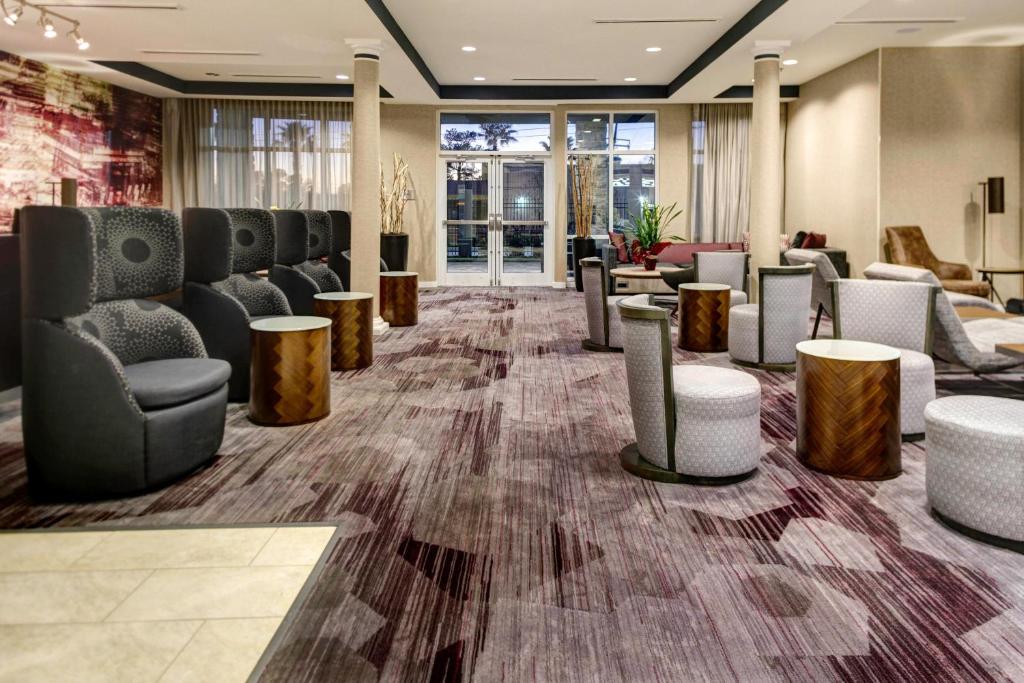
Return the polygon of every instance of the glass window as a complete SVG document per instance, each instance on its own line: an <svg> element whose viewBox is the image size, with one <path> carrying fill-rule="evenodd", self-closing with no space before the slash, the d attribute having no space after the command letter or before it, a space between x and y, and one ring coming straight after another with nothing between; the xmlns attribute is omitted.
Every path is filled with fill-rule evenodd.
<svg viewBox="0 0 1024 683"><path fill-rule="evenodd" d="M550 151L550 115L545 113L442 113L440 117L441 151L507 151L540 152Z"/></svg>
<svg viewBox="0 0 1024 683"><path fill-rule="evenodd" d="M609 114L569 114L567 122L567 142L569 150L594 151L604 151L608 149Z"/></svg>
<svg viewBox="0 0 1024 683"><path fill-rule="evenodd" d="M655 157L651 155L620 154L613 157L613 177L612 181L613 209L613 226L621 232L631 224L630 216L638 214L642 204L655 202Z"/></svg>
<svg viewBox="0 0 1024 683"><path fill-rule="evenodd" d="M651 113L640 114L616 113L614 117L614 151L653 151L655 147L655 114Z"/></svg>

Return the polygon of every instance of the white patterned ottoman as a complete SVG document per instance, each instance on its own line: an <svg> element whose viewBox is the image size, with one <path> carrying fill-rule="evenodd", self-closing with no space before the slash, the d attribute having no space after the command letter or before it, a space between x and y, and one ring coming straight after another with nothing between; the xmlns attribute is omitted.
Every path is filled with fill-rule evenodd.
<svg viewBox="0 0 1024 683"><path fill-rule="evenodd" d="M982 541L1024 553L1024 401L993 397L964 395L943 398L930 402L925 410L927 455L926 466L926 485L929 504L940 520L955 530Z"/></svg>

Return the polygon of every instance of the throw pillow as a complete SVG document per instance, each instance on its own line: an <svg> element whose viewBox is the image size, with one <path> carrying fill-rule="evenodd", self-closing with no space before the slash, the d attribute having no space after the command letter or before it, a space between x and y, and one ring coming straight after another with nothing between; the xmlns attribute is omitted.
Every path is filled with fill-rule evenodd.
<svg viewBox="0 0 1024 683"><path fill-rule="evenodd" d="M806 237L801 247L806 249L825 248L827 240L827 235L816 233L812 231Z"/></svg>
<svg viewBox="0 0 1024 683"><path fill-rule="evenodd" d="M610 235L610 241L617 251L617 261L620 263L629 263L630 260L625 240L625 236L621 233L613 232Z"/></svg>

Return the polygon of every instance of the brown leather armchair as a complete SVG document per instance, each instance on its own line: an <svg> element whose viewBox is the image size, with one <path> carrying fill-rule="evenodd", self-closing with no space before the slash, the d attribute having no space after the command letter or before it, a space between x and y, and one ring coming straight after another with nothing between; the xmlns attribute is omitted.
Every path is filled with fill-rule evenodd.
<svg viewBox="0 0 1024 683"><path fill-rule="evenodd" d="M886 228L887 246L886 250L889 261L894 264L924 268L933 272L940 281L943 289L988 298L991 293L990 283L973 280L972 269L966 264L952 263L939 260L929 246L920 226L891 226Z"/></svg>

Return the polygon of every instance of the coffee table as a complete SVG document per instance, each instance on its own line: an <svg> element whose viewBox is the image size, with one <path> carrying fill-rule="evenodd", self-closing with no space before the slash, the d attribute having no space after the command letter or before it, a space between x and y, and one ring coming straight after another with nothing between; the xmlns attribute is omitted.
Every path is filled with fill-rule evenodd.
<svg viewBox="0 0 1024 683"><path fill-rule="evenodd" d="M373 363L373 297L370 293L350 292L327 292L314 295L314 314L331 319L331 370L348 370L365 368Z"/></svg>
<svg viewBox="0 0 1024 683"><path fill-rule="evenodd" d="M1019 317L1015 314L978 306L956 306L955 309L959 317L963 320L968 320L986 318L1002 319Z"/></svg>
<svg viewBox="0 0 1024 683"><path fill-rule="evenodd" d="M1018 343L1008 343L1004 344L995 344L995 350L1000 353L1008 356L1024 360L1024 344Z"/></svg>
<svg viewBox="0 0 1024 683"><path fill-rule="evenodd" d="M728 350L729 317L731 289L728 285L712 283L683 283L678 287L678 303L679 319L677 343L680 348L696 352L719 352Z"/></svg>
<svg viewBox="0 0 1024 683"><path fill-rule="evenodd" d="M900 350L879 344L847 340L819 339L797 343L797 457L806 467L836 477L866 480L893 479L901 473L900 392Z"/></svg>
<svg viewBox="0 0 1024 683"><path fill-rule="evenodd" d="M418 319L418 273L407 271L380 272L380 307L381 317L391 325L396 327L417 325Z"/></svg>
<svg viewBox="0 0 1024 683"><path fill-rule="evenodd" d="M630 293L655 292L659 290L659 286L662 282L662 274L676 272L682 269L675 266L667 265L658 265L655 270L647 270L642 266L624 266L611 269L610 273L613 278L633 281L630 289ZM615 294L619 291L617 285L611 293Z"/></svg>
<svg viewBox="0 0 1024 683"><path fill-rule="evenodd" d="M261 319L251 322L251 384L248 419L257 424L271 426L296 425L321 419L330 413L330 318L311 316L288 316Z"/></svg>

